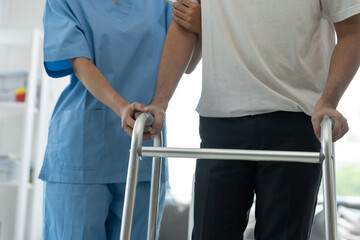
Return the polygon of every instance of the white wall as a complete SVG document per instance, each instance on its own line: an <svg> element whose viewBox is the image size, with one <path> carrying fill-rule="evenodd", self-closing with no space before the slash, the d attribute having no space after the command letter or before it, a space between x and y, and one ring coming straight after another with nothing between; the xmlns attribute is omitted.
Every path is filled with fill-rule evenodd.
<svg viewBox="0 0 360 240"><path fill-rule="evenodd" d="M5 28L28 29L30 30L36 27L42 29L42 17L45 1L46 0L0 0L0 27ZM29 49L25 48L6 48L6 49L2 46L0 46L0 71L12 71L28 69L29 65L29 60L30 53Z"/></svg>
<svg viewBox="0 0 360 240"><path fill-rule="evenodd" d="M43 8L46 0L0 0L0 4L2 7L3 11L0 16L2 16L0 22L0 26L5 27L30 29L34 27L42 27L42 18Z"/></svg>

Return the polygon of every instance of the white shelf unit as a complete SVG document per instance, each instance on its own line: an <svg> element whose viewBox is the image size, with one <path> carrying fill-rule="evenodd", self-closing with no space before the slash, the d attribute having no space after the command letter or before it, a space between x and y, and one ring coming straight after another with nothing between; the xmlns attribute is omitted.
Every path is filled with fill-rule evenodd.
<svg viewBox="0 0 360 240"><path fill-rule="evenodd" d="M26 107L26 103L22 102L0 102L0 110L3 111L24 111Z"/></svg>
<svg viewBox="0 0 360 240"><path fill-rule="evenodd" d="M0 188L16 188L16 197L14 230L13 235L15 240L25 240L25 230L27 224L33 225L33 222L28 223L26 222L28 210L29 189L32 189L33 195L29 197L34 200L39 198L35 196L39 191L35 189L34 185L29 182L31 158L33 156L35 145L33 141L34 136L35 114L39 112L36 106L37 88L38 80L43 78L39 72L40 67L42 64L42 58L41 51L42 47L43 35L40 29L28 30L0 29L0 45L14 47L29 47L31 51L29 72L27 82L26 100L24 103L8 102L0 102L0 113L4 114L16 111L24 114L22 141L21 158L19 167L18 178L17 182L0 182ZM33 215L35 214L34 209L32 209ZM0 126L0 132L2 127L7 127L5 126ZM31 234L32 229L30 227L30 236ZM34 208L35 204L34 202L32 208ZM41 129L40 124L38 129Z"/></svg>
<svg viewBox="0 0 360 240"><path fill-rule="evenodd" d="M9 182L0 182L0 187L17 187L19 186L19 182L11 181ZM29 183L26 186L27 189L31 189L33 188L33 184Z"/></svg>
<svg viewBox="0 0 360 240"><path fill-rule="evenodd" d="M0 102L0 111L3 112L25 112L27 107L27 104L24 102ZM38 110L40 109L36 108L33 108L33 113L37 113L39 112Z"/></svg>

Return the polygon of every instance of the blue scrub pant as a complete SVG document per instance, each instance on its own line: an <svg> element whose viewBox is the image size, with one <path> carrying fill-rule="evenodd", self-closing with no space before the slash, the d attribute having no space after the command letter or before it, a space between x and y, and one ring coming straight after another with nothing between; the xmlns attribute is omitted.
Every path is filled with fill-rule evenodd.
<svg viewBox="0 0 360 240"><path fill-rule="evenodd" d="M196 167L195 182L194 223L193 240L238 240L243 239L243 233L247 225L249 210L253 203L254 194L256 194L255 215L256 219L255 234L255 240L305 240L309 238L321 179L321 164L258 161L208 160L198 159ZM262 150L302 151L319 152L320 144L314 134L310 117L303 113L289 112L276 112L265 114L235 118L207 118L201 117L200 124L201 148L222 148Z"/></svg>
<svg viewBox="0 0 360 240"><path fill-rule="evenodd" d="M107 184L73 184L63 183L45 182L44 191L44 215L43 240L118 240L120 237L120 232L125 190L125 183ZM146 240L150 190L150 182L138 182L135 204L131 238L133 240ZM157 237L159 234L160 224L162 216L164 204L166 188L166 183L162 181L160 189L159 214L157 226Z"/></svg>

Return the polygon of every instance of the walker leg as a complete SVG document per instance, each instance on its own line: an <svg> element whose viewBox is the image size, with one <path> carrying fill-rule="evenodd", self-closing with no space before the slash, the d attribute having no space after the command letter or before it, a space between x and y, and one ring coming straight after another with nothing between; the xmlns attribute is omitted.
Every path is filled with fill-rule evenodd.
<svg viewBox="0 0 360 240"><path fill-rule="evenodd" d="M334 144L332 142L332 131L331 120L327 117L325 117L322 123L322 133L321 131L322 139L322 152L325 156L325 159L323 163L323 168L324 202L325 224L325 234L326 240L338 240L337 227L337 207L336 192L335 169ZM327 120L331 124L325 124Z"/></svg>
<svg viewBox="0 0 360 240"><path fill-rule="evenodd" d="M148 225L147 240L155 240L156 238L156 229L158 213L159 194L160 188L161 168L162 158L160 157L153 157L152 172L151 186L150 199L149 212ZM154 146L157 147L162 147L163 144L162 139L162 133L159 133L154 140Z"/></svg>
<svg viewBox="0 0 360 240"><path fill-rule="evenodd" d="M130 240L132 223L134 206L138 176L139 162L139 156L138 152L139 148L141 149L142 144L142 140L145 124L151 117L151 115L147 113L143 113L138 117L133 130L131 145L130 154L129 164L127 176L124 205L123 208L121 229L120 236L120 240Z"/></svg>

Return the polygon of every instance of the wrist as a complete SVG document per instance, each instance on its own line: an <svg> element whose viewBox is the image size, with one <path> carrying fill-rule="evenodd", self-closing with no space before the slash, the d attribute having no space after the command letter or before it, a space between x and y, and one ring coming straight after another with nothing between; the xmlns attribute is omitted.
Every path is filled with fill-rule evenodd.
<svg viewBox="0 0 360 240"><path fill-rule="evenodd" d="M153 99L150 105L156 106L160 108L164 109L165 112L168 106L168 100L164 99L162 99L156 98L158 99Z"/></svg>
<svg viewBox="0 0 360 240"><path fill-rule="evenodd" d="M120 97L120 95L116 93L113 97L112 100L112 104L111 108L115 113L121 117L122 117L122 110L130 103Z"/></svg>
<svg viewBox="0 0 360 240"><path fill-rule="evenodd" d="M322 95L316 104L316 107L320 107L320 106L324 107L328 107L336 109L337 105L338 104L334 102L331 98L327 98L327 97L323 95L323 97Z"/></svg>

